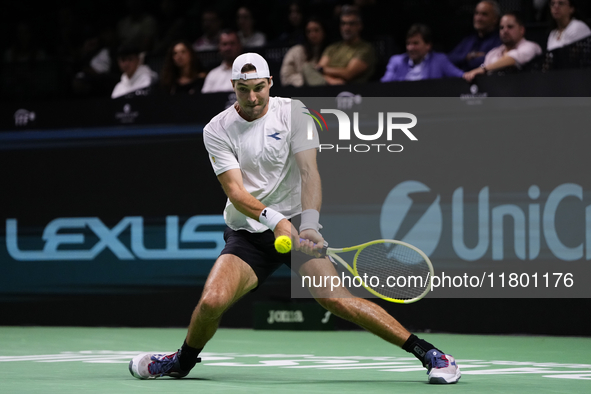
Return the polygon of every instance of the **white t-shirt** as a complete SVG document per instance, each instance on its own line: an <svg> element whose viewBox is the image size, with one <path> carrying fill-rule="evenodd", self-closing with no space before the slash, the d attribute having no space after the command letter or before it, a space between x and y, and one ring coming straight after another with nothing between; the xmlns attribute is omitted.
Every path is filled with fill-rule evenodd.
<svg viewBox="0 0 591 394"><path fill-rule="evenodd" d="M158 79L158 75L146 65L140 65L131 78L129 78L124 72L122 75L121 80L115 87L110 98L116 98L143 88L149 87Z"/></svg>
<svg viewBox="0 0 591 394"><path fill-rule="evenodd" d="M221 65L211 70L207 75L204 81L204 84L202 88L201 93L228 92L233 91L233 87L231 82L232 76L232 71L231 67L227 67L224 62Z"/></svg>
<svg viewBox="0 0 591 394"><path fill-rule="evenodd" d="M90 65L93 70L99 74L103 74L109 72L112 62L108 48L104 48L92 58L90 62Z"/></svg>
<svg viewBox="0 0 591 394"><path fill-rule="evenodd" d="M305 150L318 148L319 144L318 135L315 127L312 123L312 138L308 139L308 118L302 102L288 98L270 97L268 112L262 117L251 122L244 120L232 106L214 117L204 128L204 140L215 174L219 175L231 169L240 168L245 189L262 203L289 218L301 212L301 176L294 155ZM228 199L224 212L224 217L227 225L234 230L245 230L255 233L266 231L267 227L257 221L239 212ZM297 117L292 120L292 113Z"/></svg>
<svg viewBox="0 0 591 394"><path fill-rule="evenodd" d="M572 19L561 35L557 29L552 30L548 38L547 46L547 50L551 51L557 48L563 47L573 43L589 36L591 36L591 30L583 21Z"/></svg>
<svg viewBox="0 0 591 394"><path fill-rule="evenodd" d="M242 31L238 31L238 36L241 42L242 46L246 48L259 47L266 45L266 37L263 33L259 32L254 32L250 37L246 38Z"/></svg>
<svg viewBox="0 0 591 394"><path fill-rule="evenodd" d="M507 51L505 54L515 60L518 68L529 62L542 53L542 49L537 43L523 39L521 39L514 49ZM501 46L494 48L487 53L484 61L484 65L487 66L497 61L503 57L506 49L506 45L501 45Z"/></svg>

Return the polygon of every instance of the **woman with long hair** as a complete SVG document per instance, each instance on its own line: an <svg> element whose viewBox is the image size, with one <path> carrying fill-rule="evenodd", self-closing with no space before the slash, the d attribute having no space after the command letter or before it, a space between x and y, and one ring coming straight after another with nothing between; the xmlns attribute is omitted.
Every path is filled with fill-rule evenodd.
<svg viewBox="0 0 591 394"><path fill-rule="evenodd" d="M550 9L552 17L552 25L553 29L548 37L547 50L549 51L566 46L585 38L591 36L591 29L583 22L577 18L576 0L550 0Z"/></svg>
<svg viewBox="0 0 591 394"><path fill-rule="evenodd" d="M206 74L202 69L197 53L193 50L189 42L184 40L180 40L172 44L166 55L160 78L161 85L165 93L171 95L183 93L189 94L193 94L200 91Z"/></svg>
<svg viewBox="0 0 591 394"><path fill-rule="evenodd" d="M305 41L303 45L297 45L291 48L286 54L283 60L280 72L281 82L283 86L290 85L298 87L305 85L305 78L303 72L304 67L308 65L314 68L320 59L324 50L327 46L328 42L325 28L320 19L313 17L308 20L305 29Z"/></svg>

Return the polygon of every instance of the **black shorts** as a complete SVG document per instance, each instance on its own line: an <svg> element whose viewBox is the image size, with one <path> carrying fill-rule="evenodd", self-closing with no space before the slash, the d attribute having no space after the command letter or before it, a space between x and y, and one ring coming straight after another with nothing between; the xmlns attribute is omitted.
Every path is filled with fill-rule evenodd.
<svg viewBox="0 0 591 394"><path fill-rule="evenodd" d="M301 265L314 258L299 251L294 251L284 254L277 252L274 246L275 237L271 229L261 233L251 233L245 230L240 230L236 231L227 227L224 232L224 238L226 244L220 255L229 254L235 255L247 263L254 271L258 279L259 286L275 271L283 264L287 265L297 274ZM299 215L292 219L295 227L298 228L300 219Z"/></svg>

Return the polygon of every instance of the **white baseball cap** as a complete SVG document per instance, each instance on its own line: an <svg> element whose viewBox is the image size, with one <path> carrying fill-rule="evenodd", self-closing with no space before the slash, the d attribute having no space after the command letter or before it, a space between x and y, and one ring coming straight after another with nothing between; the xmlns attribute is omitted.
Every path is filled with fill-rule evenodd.
<svg viewBox="0 0 591 394"><path fill-rule="evenodd" d="M260 55L256 53L246 53L239 56L234 60L232 68L232 80L238 80L242 79L244 80L264 78L269 78L271 77L267 61ZM256 68L256 72L241 73L242 68L247 64L252 64ZM271 87L273 83L271 79Z"/></svg>

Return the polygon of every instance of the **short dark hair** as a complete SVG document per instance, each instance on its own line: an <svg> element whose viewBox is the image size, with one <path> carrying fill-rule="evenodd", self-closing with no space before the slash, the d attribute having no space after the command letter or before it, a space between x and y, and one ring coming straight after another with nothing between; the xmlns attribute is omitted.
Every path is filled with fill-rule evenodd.
<svg viewBox="0 0 591 394"><path fill-rule="evenodd" d="M118 48L117 53L118 57L125 57L131 55L135 55L139 56L141 52L139 46L134 43L124 43Z"/></svg>
<svg viewBox="0 0 591 394"><path fill-rule="evenodd" d="M350 15L356 16L359 22L362 23L362 18L360 13L357 7L353 5L343 5L341 9L340 17L347 16L352 16Z"/></svg>
<svg viewBox="0 0 591 394"><path fill-rule="evenodd" d="M255 66L254 65L250 63L245 63L241 69L241 73L246 73L252 71L257 71ZM269 84L270 84L271 81L270 78L266 78Z"/></svg>
<svg viewBox="0 0 591 394"><path fill-rule="evenodd" d="M413 24L408 31L406 37L408 39L416 35L420 35L425 43L427 44L431 44L432 42L432 34L431 30L427 25L421 24Z"/></svg>
<svg viewBox="0 0 591 394"><path fill-rule="evenodd" d="M232 35L236 36L237 39L240 45L241 45L241 43L240 38L237 31L236 30L225 28L227 29L222 29L220 32L220 38L222 34L223 35Z"/></svg>
<svg viewBox="0 0 591 394"><path fill-rule="evenodd" d="M503 16L510 16L514 17L515 21L521 26L525 26L525 24L523 16L519 11L511 11L503 14Z"/></svg>
<svg viewBox="0 0 591 394"><path fill-rule="evenodd" d="M241 73L246 73L252 71L256 71L256 67L252 64L250 63L248 63L244 65L241 70Z"/></svg>

